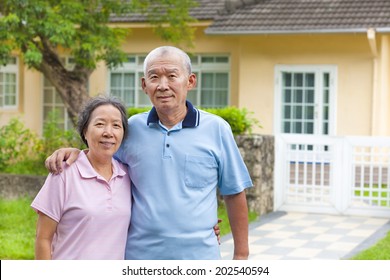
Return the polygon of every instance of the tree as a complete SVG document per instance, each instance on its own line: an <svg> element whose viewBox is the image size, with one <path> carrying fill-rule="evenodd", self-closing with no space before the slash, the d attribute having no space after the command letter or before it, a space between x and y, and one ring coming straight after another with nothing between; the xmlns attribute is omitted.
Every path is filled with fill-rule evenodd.
<svg viewBox="0 0 390 280"><path fill-rule="evenodd" d="M109 68L117 67L125 60L126 56L120 48L121 43L127 35L128 30L110 26L110 21L113 17L137 14L144 16L146 21L150 22L160 37L175 44L186 43L191 44L194 29L190 27L188 23L196 21L189 16L189 9L195 6L196 2L189 0L1 0L0 7L0 65L6 65L12 54L20 55L26 65L41 72L53 85L58 91L67 109L69 116L74 123L83 103L89 96L87 90L88 79L99 61L104 61ZM75 67L71 70L67 69L60 57L60 53L65 53L73 58Z"/></svg>

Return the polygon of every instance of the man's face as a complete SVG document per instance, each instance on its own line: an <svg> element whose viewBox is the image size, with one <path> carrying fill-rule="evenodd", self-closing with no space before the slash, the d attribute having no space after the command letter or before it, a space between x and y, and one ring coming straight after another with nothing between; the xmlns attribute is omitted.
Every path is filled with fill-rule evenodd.
<svg viewBox="0 0 390 280"><path fill-rule="evenodd" d="M148 63L146 71L146 76L142 78L142 86L144 91L149 97L152 103L155 107L158 113L167 114L173 113L177 110L183 110L187 96L187 92L196 85L196 78L194 74L189 74L187 70L184 68L184 64L181 56L172 53L154 57Z"/></svg>

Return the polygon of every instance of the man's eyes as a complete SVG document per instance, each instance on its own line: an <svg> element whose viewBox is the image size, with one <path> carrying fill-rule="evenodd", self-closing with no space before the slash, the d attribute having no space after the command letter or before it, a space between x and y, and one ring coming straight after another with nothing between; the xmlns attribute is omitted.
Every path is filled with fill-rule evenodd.
<svg viewBox="0 0 390 280"><path fill-rule="evenodd" d="M175 78L179 77L175 74L171 74L167 76L167 77L171 79L171 78ZM156 75L154 76L149 76L149 79L154 80L155 79L159 79L160 77Z"/></svg>

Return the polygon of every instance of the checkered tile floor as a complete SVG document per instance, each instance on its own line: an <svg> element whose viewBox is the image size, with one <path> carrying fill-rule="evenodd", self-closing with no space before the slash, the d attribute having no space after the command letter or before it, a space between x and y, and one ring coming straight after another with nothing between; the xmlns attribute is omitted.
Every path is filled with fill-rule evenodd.
<svg viewBox="0 0 390 280"><path fill-rule="evenodd" d="M383 238L390 229L390 219L380 218L337 216L317 214L274 212L261 218L259 222L250 225L249 237L250 255L249 259L274 260L307 260L309 259L326 260L346 259L367 248L376 243L379 239ZM231 259L233 251L233 241L230 235L222 237L221 248L222 259Z"/></svg>

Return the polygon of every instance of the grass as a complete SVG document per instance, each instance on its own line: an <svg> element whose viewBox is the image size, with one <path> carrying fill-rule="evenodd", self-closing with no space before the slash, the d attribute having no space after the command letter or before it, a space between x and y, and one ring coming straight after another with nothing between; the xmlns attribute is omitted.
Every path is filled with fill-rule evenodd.
<svg viewBox="0 0 390 280"><path fill-rule="evenodd" d="M31 198L21 198L23 199L9 200L0 199L0 259L27 260L34 258L34 245L36 224L37 214L30 208Z"/></svg>
<svg viewBox="0 0 390 280"><path fill-rule="evenodd" d="M350 259L355 260L390 260L390 230L385 237L379 241L373 246L359 253Z"/></svg>
<svg viewBox="0 0 390 280"><path fill-rule="evenodd" d="M30 198L25 198L13 200L5 200L0 197L0 260L29 260L34 259L34 249L35 235L37 215L30 206L32 199ZM225 207L221 206L218 210L218 217L224 220L219 224L221 231L221 236L222 236L230 232L230 226ZM253 221L257 219L256 213L249 213L249 220Z"/></svg>
<svg viewBox="0 0 390 280"><path fill-rule="evenodd" d="M367 198L371 198L372 205L376 205L384 207L389 206L389 200L390 196L389 189L387 184L382 184L379 188L378 184L375 184L371 186L366 184L365 184L362 189L355 190L354 195L356 196L354 197ZM379 198L377 199L372 199L374 198Z"/></svg>
<svg viewBox="0 0 390 280"><path fill-rule="evenodd" d="M375 245L359 253L350 259L355 260L390 260L390 232L388 232L386 236L375 244ZM389 206L388 203L389 194L388 189L388 185L383 184L379 187L376 183L372 186L366 185L365 184L363 190L355 190L355 196L362 197L372 197L376 198L379 197L378 201L374 199L372 200L373 204L383 206Z"/></svg>
<svg viewBox="0 0 390 280"><path fill-rule="evenodd" d="M219 225L221 232L221 236L223 236L229 233L230 233L230 225L226 210L226 208L222 205L220 205L218 209L218 218L222 220L222 221ZM248 216L249 222L249 223L254 221L257 220L258 216L257 214L253 212L249 212Z"/></svg>

